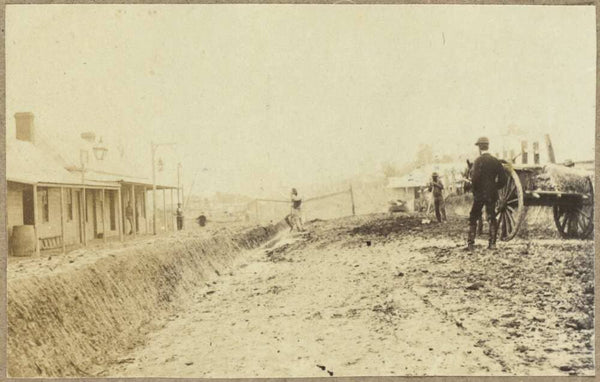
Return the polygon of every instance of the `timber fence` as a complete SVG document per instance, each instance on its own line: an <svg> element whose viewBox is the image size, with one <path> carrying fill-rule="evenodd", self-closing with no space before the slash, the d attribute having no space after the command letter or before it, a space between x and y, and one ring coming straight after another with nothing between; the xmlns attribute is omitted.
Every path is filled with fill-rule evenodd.
<svg viewBox="0 0 600 382"><path fill-rule="evenodd" d="M350 186L348 189L340 191L311 197L303 199L302 204L302 213L305 221L317 219L323 220L354 215L356 214L356 208L353 189ZM291 201L289 200L258 198L248 204L248 210L252 219L260 223L269 222L276 222L280 220L291 212Z"/></svg>

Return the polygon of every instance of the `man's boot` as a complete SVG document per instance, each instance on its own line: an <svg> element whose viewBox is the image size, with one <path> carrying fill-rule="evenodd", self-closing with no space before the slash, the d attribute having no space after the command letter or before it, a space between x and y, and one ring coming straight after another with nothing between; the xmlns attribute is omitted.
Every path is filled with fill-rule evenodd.
<svg viewBox="0 0 600 382"><path fill-rule="evenodd" d="M491 221L489 222L490 230L490 235L488 249L492 250L496 249L497 231L497 229L498 225L496 221Z"/></svg>
<svg viewBox="0 0 600 382"><path fill-rule="evenodd" d="M469 226L468 241L467 250L472 251L475 249L475 240L477 232L477 225L475 224L470 224Z"/></svg>

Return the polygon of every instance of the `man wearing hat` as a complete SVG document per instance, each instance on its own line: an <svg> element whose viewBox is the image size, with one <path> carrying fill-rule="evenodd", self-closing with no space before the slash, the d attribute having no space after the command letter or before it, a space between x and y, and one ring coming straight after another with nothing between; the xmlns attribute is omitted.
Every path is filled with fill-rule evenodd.
<svg viewBox="0 0 600 382"><path fill-rule="evenodd" d="M432 172L432 180L429 184L428 189L429 192L432 192L433 196L435 212L438 222L446 221L446 215L444 202L443 191L444 187L441 181L437 172Z"/></svg>
<svg viewBox="0 0 600 382"><path fill-rule="evenodd" d="M176 215L177 226L177 230L182 230L183 228L184 221L184 217L182 205L181 203L178 203L178 207L177 207L175 215Z"/></svg>
<svg viewBox="0 0 600 382"><path fill-rule="evenodd" d="M302 206L302 198L298 194L297 188L292 188L291 195L291 202L292 204L291 213L289 216L290 221L287 222L290 226L290 230L293 230L294 226L298 231L304 231L301 204Z"/></svg>
<svg viewBox="0 0 600 382"><path fill-rule="evenodd" d="M506 183L507 177L501 162L489 153L489 141L487 137L482 137L477 140L476 144L479 148L480 155L473 164L471 179L474 199L469 219L468 250L474 249L474 244L477 231L477 222L481 217L484 205L490 229L489 249L496 249L497 226L495 206L498 199L498 190L502 188Z"/></svg>

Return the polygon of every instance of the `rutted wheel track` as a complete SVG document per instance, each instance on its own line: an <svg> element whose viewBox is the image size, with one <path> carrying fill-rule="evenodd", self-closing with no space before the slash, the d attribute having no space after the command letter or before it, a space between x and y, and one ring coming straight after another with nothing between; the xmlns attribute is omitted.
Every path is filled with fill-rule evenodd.
<svg viewBox="0 0 600 382"><path fill-rule="evenodd" d="M472 338L478 337L473 333L461 322L459 320L446 310L439 307L432 303L428 298L423 296L416 291L406 279L405 279L402 286L418 298L427 306L436 312L446 320L446 321L454 323L459 329ZM491 347L485 344L486 340L478 340L475 346L483 348L483 354L498 363L501 367L504 373L512 374L512 370L509 366L507 361L502 357Z"/></svg>

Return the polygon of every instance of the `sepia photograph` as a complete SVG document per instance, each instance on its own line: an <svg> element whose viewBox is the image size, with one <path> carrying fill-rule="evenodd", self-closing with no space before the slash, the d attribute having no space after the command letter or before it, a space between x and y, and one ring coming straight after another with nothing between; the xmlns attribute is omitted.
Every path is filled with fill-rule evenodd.
<svg viewBox="0 0 600 382"><path fill-rule="evenodd" d="M128 4L94 5L23 4L5 6L5 127L6 369L8 377L49 378L273 378L377 376L595 376L594 190L596 122L596 6L354 4L346 0L339 4Z"/></svg>

